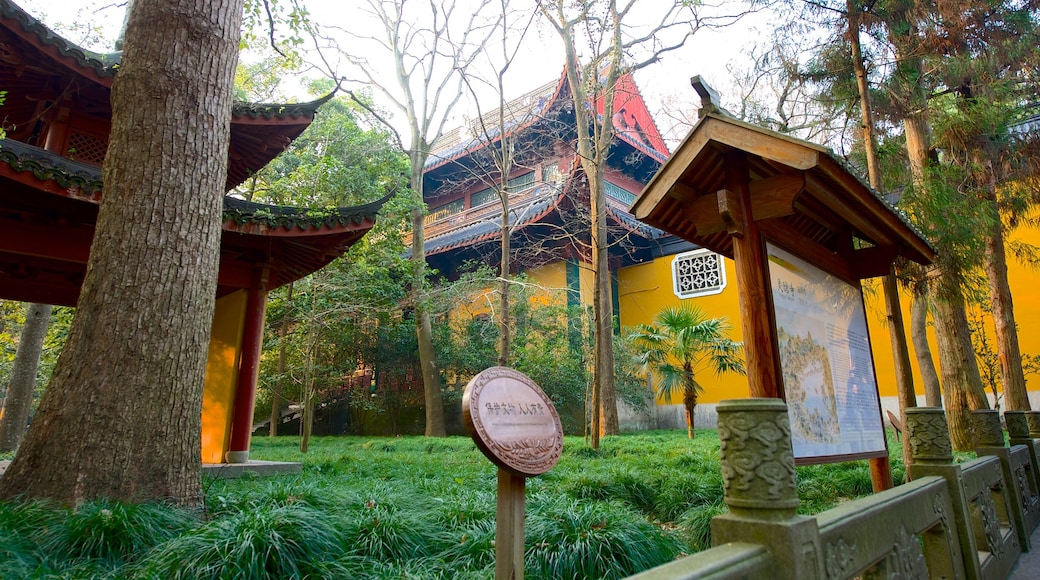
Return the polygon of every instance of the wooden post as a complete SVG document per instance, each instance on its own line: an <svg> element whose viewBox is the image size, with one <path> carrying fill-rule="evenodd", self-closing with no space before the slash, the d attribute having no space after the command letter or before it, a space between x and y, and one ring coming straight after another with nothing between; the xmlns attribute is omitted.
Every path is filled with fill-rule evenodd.
<svg viewBox="0 0 1040 580"><path fill-rule="evenodd" d="M263 325L267 298L266 285L267 273L265 269L257 284L248 290L245 320L241 345L241 359L235 393L233 415L231 426L231 437L226 458L228 463L248 463L257 378L263 335Z"/></svg>
<svg viewBox="0 0 1040 580"><path fill-rule="evenodd" d="M526 478L512 473L499 467L498 474L498 489L496 535L496 557L495 576L496 580L522 580L524 574L525 510L525 492Z"/></svg>
<svg viewBox="0 0 1040 580"><path fill-rule="evenodd" d="M718 193L721 214L728 224L732 237L745 356L751 398L782 398L779 369L779 355L775 344L771 303L771 290L766 276L768 265L764 242L759 229L753 218L747 162L744 153L735 153L725 157L728 191ZM738 207L729 207L735 203Z"/></svg>
<svg viewBox="0 0 1040 580"><path fill-rule="evenodd" d="M891 467L890 459L887 455L883 457L873 458L868 460L874 494L894 487L893 477Z"/></svg>

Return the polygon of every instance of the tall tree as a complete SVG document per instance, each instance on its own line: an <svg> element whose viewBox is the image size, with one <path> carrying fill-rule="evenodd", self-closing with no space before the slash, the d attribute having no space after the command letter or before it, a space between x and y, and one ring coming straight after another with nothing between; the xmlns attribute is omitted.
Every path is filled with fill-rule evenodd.
<svg viewBox="0 0 1040 580"><path fill-rule="evenodd" d="M20 444L24 436L36 385L37 373L53 307L49 305L32 303L26 305L25 323L22 330L15 359L11 371L11 378L0 409L0 452L14 451Z"/></svg>
<svg viewBox="0 0 1040 580"><path fill-rule="evenodd" d="M683 46L694 30L690 20L679 20L685 6L682 2L666 3L659 17L653 18L654 25L635 31L627 22L638 2L609 0L576 4L555 0L538 0L539 9L563 42L566 78L573 98L577 133L575 148L588 184L590 203L590 248L593 279L593 301L594 337L590 440L593 447L598 448L600 435L614 435L620 433L614 381L613 326L613 304L606 217L606 195L604 173L615 135L614 118L615 89L622 76L646 67L658 61L662 55ZM638 51L644 51L639 59L634 56Z"/></svg>
<svg viewBox="0 0 1040 580"><path fill-rule="evenodd" d="M413 10L416 5L403 0L368 0L362 10L369 18L357 18L357 24L348 31L364 48L353 47L346 57L361 75L361 82L372 87L383 97L393 113L401 115L407 138L403 139L391 119L378 115L394 133L410 162L409 181L413 197L411 221L412 294L425 403L426 422L425 433L429 436L445 436L445 431L440 376L436 365L431 316L424 295L427 279L425 256L425 207L423 197L423 172L431 150L431 145L442 133L450 114L463 96L462 74L471 64L494 27L484 22L483 10L491 0L481 0L474 6L465 6L466 15L462 6L447 0L433 0ZM375 64L375 59L385 57L386 68ZM382 73L385 69L394 71L389 80Z"/></svg>
<svg viewBox="0 0 1040 580"><path fill-rule="evenodd" d="M498 98L497 107L493 115L482 114L478 92L474 85L474 79L464 75L465 83L478 109L477 128L480 139L490 152L497 179L492 185L500 204L500 245L498 291L498 332L497 365L509 366L512 329L510 272L512 267L511 244L512 229L510 214L511 176L517 161L516 140L510 122L506 92L506 78L523 46L523 41L537 13L532 11L525 15L516 11L507 0L499 0L500 14L496 53L488 49L484 54L493 73L486 82L491 85ZM518 25L513 22L514 18L518 21Z"/></svg>
<svg viewBox="0 0 1040 580"><path fill-rule="evenodd" d="M201 401L218 268L223 188L226 182L233 84L242 19L243 0L134 0L128 17L122 62L112 90L113 119L108 152L103 166L104 194L85 278L70 335L26 438L0 483L0 497L47 498L74 505L97 497L129 501L165 500L193 506L200 502Z"/></svg>

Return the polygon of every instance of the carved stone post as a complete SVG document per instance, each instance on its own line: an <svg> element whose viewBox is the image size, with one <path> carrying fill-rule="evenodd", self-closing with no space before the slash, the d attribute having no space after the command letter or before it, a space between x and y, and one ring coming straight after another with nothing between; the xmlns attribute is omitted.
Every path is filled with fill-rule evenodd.
<svg viewBox="0 0 1040 580"><path fill-rule="evenodd" d="M1023 505L1025 511L1026 522L1033 530L1040 522L1040 460L1040 439L1035 439L1030 436L1027 413L1023 411L1006 411L1004 415L1011 447L1012 465L1022 497ZM1025 453L1021 453L1020 449L1025 449Z"/></svg>
<svg viewBox="0 0 1040 580"><path fill-rule="evenodd" d="M1040 411L1026 411L1025 414L1028 426L1029 433L1032 438L1040 438Z"/></svg>
<svg viewBox="0 0 1040 580"><path fill-rule="evenodd" d="M716 407L719 419L720 456L725 495L724 500L731 511L712 519L712 538L714 546L739 541L764 545L771 551L777 565L776 578L809 579L821 578L822 565L817 524L815 519L797 515L798 500L790 425L786 405L779 399L754 398L722 401Z"/></svg>
<svg viewBox="0 0 1040 580"><path fill-rule="evenodd" d="M1007 447L998 411L987 409L970 411L970 424L978 456L996 456L1000 460L1005 484L1011 501L1011 518L1017 530L1022 551L1028 551L1030 547L1030 533L1040 515L1035 508L1040 507L1034 494L1030 490L1024 474L1025 468L1029 464L1028 453L1024 446ZM1021 473L1023 481L1019 482Z"/></svg>
<svg viewBox="0 0 1040 580"><path fill-rule="evenodd" d="M961 466L955 463L948 426L943 409L938 407L917 407L905 409L906 419L904 431L904 444L909 446L913 463L908 468L911 479L917 479L928 476L940 476L946 479L953 508L953 519L961 549L967 578L981 578L982 573L978 557L966 557L977 553L976 537L973 530L968 497L965 492L964 478Z"/></svg>
<svg viewBox="0 0 1040 580"><path fill-rule="evenodd" d="M970 425L973 438L976 443L976 447L1001 447L1005 446L1005 442L1004 433L1002 428L998 411L990 409L970 411Z"/></svg>
<svg viewBox="0 0 1040 580"><path fill-rule="evenodd" d="M915 407L906 409L906 421L904 438L905 444L910 446L910 453L914 464L937 465L949 465L953 463L953 452L948 427L943 410L937 407Z"/></svg>

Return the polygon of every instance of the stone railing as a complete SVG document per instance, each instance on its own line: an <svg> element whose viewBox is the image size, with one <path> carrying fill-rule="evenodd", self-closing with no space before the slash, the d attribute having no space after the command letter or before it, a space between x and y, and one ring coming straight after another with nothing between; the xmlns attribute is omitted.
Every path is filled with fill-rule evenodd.
<svg viewBox="0 0 1040 580"><path fill-rule="evenodd" d="M721 466L728 512L712 519L713 548L633 576L639 580L672 579L785 578L789 579L846 578L1007 578L1022 552L1030 550L1029 537L1040 522L1040 474L1037 457L1040 452L1040 412L1007 412L1005 416L1011 446L1006 446L997 411L974 411L970 420L979 458L955 464L944 412L937 408L907 409L904 440L913 458L910 483L845 504L812 517L797 515L798 500L789 422L785 403L775 399L742 399L718 403Z"/></svg>

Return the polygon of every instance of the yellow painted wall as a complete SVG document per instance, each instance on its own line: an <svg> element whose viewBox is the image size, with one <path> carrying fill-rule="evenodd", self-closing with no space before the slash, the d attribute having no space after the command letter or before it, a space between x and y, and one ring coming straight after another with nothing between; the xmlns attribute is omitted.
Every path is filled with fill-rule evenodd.
<svg viewBox="0 0 1040 580"><path fill-rule="evenodd" d="M229 444L233 404L240 361L242 335L246 313L247 291L241 290L217 300L208 355L202 409L202 463L223 463Z"/></svg>
<svg viewBox="0 0 1040 580"><path fill-rule="evenodd" d="M681 299L673 292L671 266L674 256L670 255L655 259L651 262L628 267L618 271L618 299L620 322L623 330L641 324L651 324L657 313L666 308L679 306L685 304L696 305L712 318L725 317L731 326L730 339L742 340L739 309L736 290L734 264L730 259L724 259L727 285L721 294ZM698 376L698 380L704 387L704 391L698 402L714 403L724 399L748 397L749 393L746 377L731 373L716 376L711 372ZM681 397L677 397L672 403L681 403Z"/></svg>
<svg viewBox="0 0 1040 580"><path fill-rule="evenodd" d="M530 269L526 271L528 278L543 289L542 295L545 305L555 300L559 304L566 304L566 262L555 262L549 264Z"/></svg>
<svg viewBox="0 0 1040 580"><path fill-rule="evenodd" d="M1033 326L1040 317L1040 272L1031 269L1009 255L1008 260L1008 276L1013 298L1021 354L1040 354L1040 335ZM887 325L884 316L884 303L879 281L868 281L864 285L868 321L880 396L897 396L892 354ZM1040 230L1023 226L1014 231L1011 239L1040 245ZM913 370L915 389L918 395L924 394L912 344L910 344L911 366ZM902 313L905 320L907 339L909 343L910 305L909 297L904 293L902 297ZM937 371L939 367L934 332L929 322L929 341ZM989 344L995 349L991 317L986 314L985 327ZM1027 390L1040 390L1040 377L1026 375Z"/></svg>

